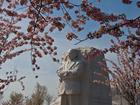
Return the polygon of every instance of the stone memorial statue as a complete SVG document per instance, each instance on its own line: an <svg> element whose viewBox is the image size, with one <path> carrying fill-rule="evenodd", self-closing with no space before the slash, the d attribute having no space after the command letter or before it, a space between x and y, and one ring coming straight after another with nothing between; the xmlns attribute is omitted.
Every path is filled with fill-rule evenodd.
<svg viewBox="0 0 140 105"><path fill-rule="evenodd" d="M62 63L61 67L57 70L57 73L60 79L58 94L58 96L55 100L51 105L112 105L112 102L110 92L110 87L108 82L105 82L109 79L108 77L108 73L106 73L98 63L101 62L105 64L104 60L103 62L104 56L98 49L87 47L84 48L80 48L74 49L69 50L62 59ZM100 80L100 83L97 83L97 81L99 82ZM102 74L102 76L100 75L97 74Z"/></svg>

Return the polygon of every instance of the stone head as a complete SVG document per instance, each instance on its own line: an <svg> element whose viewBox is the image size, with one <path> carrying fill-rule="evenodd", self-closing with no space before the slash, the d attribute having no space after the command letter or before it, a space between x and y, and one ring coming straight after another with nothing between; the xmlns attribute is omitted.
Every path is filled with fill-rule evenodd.
<svg viewBox="0 0 140 105"><path fill-rule="evenodd" d="M76 49L71 49L68 51L68 55L70 60L74 60L74 59L78 58L79 54L80 51Z"/></svg>

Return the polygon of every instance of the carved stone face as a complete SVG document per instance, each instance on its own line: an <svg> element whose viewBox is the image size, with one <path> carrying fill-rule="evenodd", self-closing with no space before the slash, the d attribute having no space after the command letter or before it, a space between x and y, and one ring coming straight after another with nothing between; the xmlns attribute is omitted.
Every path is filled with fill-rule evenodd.
<svg viewBox="0 0 140 105"><path fill-rule="evenodd" d="M70 59L71 60L72 60L78 57L78 55L79 51L75 49L71 49L70 51L69 49L68 55Z"/></svg>

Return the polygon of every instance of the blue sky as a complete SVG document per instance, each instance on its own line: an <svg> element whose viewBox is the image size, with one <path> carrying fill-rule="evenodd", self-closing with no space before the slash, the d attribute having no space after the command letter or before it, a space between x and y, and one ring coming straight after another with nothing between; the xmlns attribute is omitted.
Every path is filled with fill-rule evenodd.
<svg viewBox="0 0 140 105"><path fill-rule="evenodd" d="M58 78L55 72L60 65L54 62L52 62L51 58L48 56L46 56L38 61L41 67L41 69L34 74L31 69L31 62L29 58L30 58L30 54L29 53L25 53L18 57L13 59L12 61L9 61L4 64L2 68L0 76L4 75L5 71L10 71L15 69L15 68L19 71L19 75L26 75L27 78L24 81L25 87L25 91L21 91L22 88L21 88L20 84L16 83L11 84L6 90L4 94L5 98L7 99L9 95L12 91L16 91L24 93L26 96L30 95L33 91L34 87L36 84L36 82L38 82L43 85L47 86L48 89L50 94L55 95L56 95L57 92ZM98 40L88 40L77 45L73 45L77 42L75 41L69 42L69 41L65 39L65 36L68 31L72 31L70 27L66 27L66 28L64 31L60 32L56 31L51 34L55 39L55 43L58 47L58 57L61 58L62 54L68 50L68 49L73 48L84 46L89 46L101 49L107 47L111 46L110 45L109 40L113 37L104 37ZM135 1L131 4L133 5L126 5L121 3L121 0L101 0L101 3L96 2L96 0L89 0L93 2L93 5L97 5L96 6L101 8L102 11L109 13L113 13L117 14L126 13L129 19L130 18L134 18L140 15L140 8L139 10L136 6L136 1L139 1L137 0L132 0ZM98 29L99 26L95 23L94 25L92 22L89 22L86 27L86 29L82 32L81 37L84 37L90 31L92 31ZM107 58L115 60L116 59L114 54L110 54L110 53L106 55L106 59ZM38 80L37 78L36 80L34 77L37 73L39 76ZM24 23L19 23L23 26L26 27L26 24ZM80 2L80 0L78 1L72 0L72 2Z"/></svg>

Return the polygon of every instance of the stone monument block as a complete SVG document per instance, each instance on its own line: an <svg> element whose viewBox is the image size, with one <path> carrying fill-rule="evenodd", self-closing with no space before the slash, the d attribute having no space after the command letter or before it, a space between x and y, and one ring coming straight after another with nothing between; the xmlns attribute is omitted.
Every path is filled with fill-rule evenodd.
<svg viewBox="0 0 140 105"><path fill-rule="evenodd" d="M59 92L58 97L56 100L55 104L51 104L54 105L112 105L111 91L109 83L109 76L107 72L103 69L107 67L104 58L104 54L99 50L92 47L79 47L81 48L71 49L67 54L66 52L66 56L63 58L62 65L57 72L57 73L60 78Z"/></svg>

